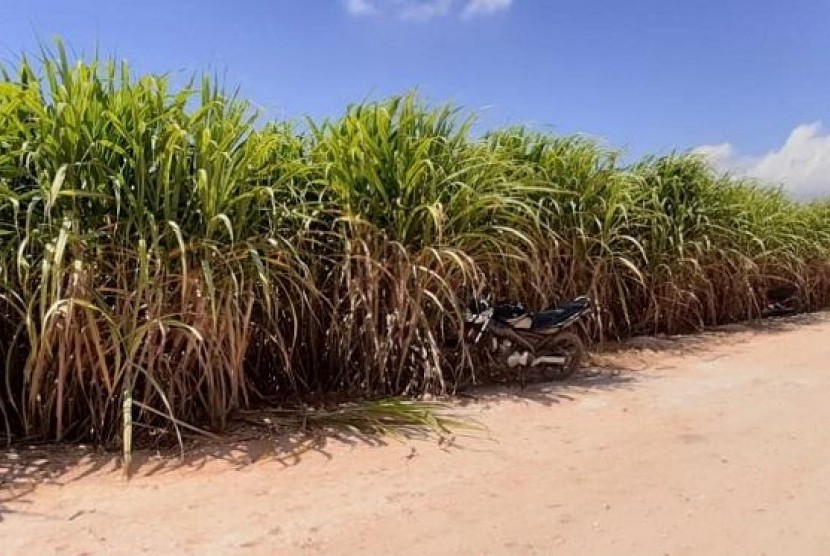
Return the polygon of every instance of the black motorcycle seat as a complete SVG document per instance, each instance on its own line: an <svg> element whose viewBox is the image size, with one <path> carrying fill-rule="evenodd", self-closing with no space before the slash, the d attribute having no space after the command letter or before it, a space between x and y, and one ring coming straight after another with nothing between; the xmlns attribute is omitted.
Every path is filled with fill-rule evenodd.
<svg viewBox="0 0 830 556"><path fill-rule="evenodd" d="M590 309L591 305L590 301L586 298L577 298L554 309L539 312L534 314L532 320L532 329L541 329L559 325L585 312Z"/></svg>

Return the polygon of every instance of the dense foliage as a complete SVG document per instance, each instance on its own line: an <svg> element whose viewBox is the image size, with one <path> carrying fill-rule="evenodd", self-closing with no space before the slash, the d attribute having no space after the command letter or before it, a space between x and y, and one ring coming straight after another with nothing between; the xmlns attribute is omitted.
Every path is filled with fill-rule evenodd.
<svg viewBox="0 0 830 556"><path fill-rule="evenodd" d="M442 342L458 333L465 296L484 288L539 308L576 294L590 294L604 307L596 333L608 336L680 331L758 316L760 290L779 283L796 284L808 308L830 306L830 203L799 204L778 190L717 173L705 160L688 154L651 158L629 165L589 138L548 136L517 127L474 137L468 120L451 107L428 108L411 96L352 106L338 120L310 123L302 133L286 123L261 123L244 102L206 80L177 89L163 76L133 76L126 65L106 61L72 62L59 47L56 54L6 70L0 84L0 430L5 436L111 441L139 426L159 426L173 419L220 428L233 410L263 402L279 403L292 397L335 392L346 397L443 392L476 377L468 358L449 358Z"/></svg>

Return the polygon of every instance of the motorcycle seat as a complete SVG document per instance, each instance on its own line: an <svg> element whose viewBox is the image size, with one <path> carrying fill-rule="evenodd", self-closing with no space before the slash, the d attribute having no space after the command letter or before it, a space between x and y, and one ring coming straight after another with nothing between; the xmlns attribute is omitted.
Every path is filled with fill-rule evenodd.
<svg viewBox="0 0 830 556"><path fill-rule="evenodd" d="M542 329L557 326L565 323L587 312L591 307L591 303L588 298L580 297L566 303L554 309L539 312L534 314L532 318L532 329Z"/></svg>

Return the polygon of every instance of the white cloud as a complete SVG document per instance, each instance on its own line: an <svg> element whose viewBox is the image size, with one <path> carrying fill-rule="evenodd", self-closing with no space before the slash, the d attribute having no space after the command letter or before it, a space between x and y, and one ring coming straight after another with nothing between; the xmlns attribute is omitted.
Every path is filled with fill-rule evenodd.
<svg viewBox="0 0 830 556"><path fill-rule="evenodd" d="M347 12L354 16L386 15L405 21L416 21L425 22L448 16L460 10L460 15L465 18L485 15L508 9L512 4L514 0L341 0Z"/></svg>
<svg viewBox="0 0 830 556"><path fill-rule="evenodd" d="M830 133L824 130L820 122L798 125L792 132L781 147L760 156L744 155L740 153L729 143L698 147L695 151L705 155L720 168L741 175L749 176L773 183L782 184L797 198L804 199L830 196Z"/></svg>
<svg viewBox="0 0 830 556"><path fill-rule="evenodd" d="M357 16L363 16L375 14L377 10L374 4L371 0L345 0L344 4L346 9L349 14Z"/></svg>
<svg viewBox="0 0 830 556"><path fill-rule="evenodd" d="M464 17L470 17L478 15L490 14L495 12L509 9L512 4L513 0L469 0L466 5L462 13Z"/></svg>

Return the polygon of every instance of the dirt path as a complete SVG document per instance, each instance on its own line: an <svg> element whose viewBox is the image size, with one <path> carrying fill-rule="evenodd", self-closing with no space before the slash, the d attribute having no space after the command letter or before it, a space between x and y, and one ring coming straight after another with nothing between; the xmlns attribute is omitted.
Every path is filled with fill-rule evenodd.
<svg viewBox="0 0 830 556"><path fill-rule="evenodd" d="M0 525L0 554L132 554L144 551L165 554L570 554L800 554L830 555L830 319L825 315L808 324L784 325L775 330L730 332L670 344L686 352L627 352L612 358L614 362L645 366L644 370L583 378L572 385L535 387L517 397L495 391L462 409L489 427L490 437L459 439L459 447L446 451L432 442L416 441L379 447L330 442L304 454L300 460L266 458L247 464L260 448L252 445L196 467L154 469L150 461L128 485L118 473L83 465L67 470L54 485L44 485L14 501L6 501Z"/></svg>

